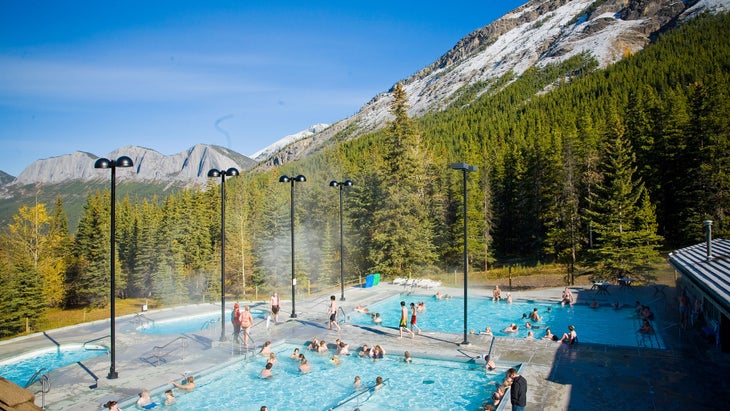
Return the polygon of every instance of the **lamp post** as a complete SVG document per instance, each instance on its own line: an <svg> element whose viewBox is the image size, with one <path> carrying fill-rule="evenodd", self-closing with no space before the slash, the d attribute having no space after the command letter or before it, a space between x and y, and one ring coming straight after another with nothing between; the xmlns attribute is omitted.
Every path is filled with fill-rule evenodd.
<svg viewBox="0 0 730 411"><path fill-rule="evenodd" d="M307 178L303 175L299 175L295 177L290 177L286 175L282 175L279 179L279 182L286 183L290 183L291 187L290 196L290 213L291 235L291 270L292 298L292 312L289 318L296 318L295 305L296 277L295 276L295 245L294 222L294 184L297 182L305 182Z"/></svg>
<svg viewBox="0 0 730 411"><path fill-rule="evenodd" d="M341 296L340 300L345 302L344 289L344 254L343 231L343 199L342 192L344 187L349 187L353 185L353 182L350 180L346 180L343 182L334 181L334 180L329 183L329 186L334 187L339 187L339 214L340 236L340 269L341 291Z"/></svg>
<svg viewBox="0 0 730 411"><path fill-rule="evenodd" d="M99 169L111 169L111 189L110 212L110 309L110 336L111 340L110 361L111 361L110 370L107 376L108 379L115 379L119 377L115 367L115 296L116 292L115 287L115 197L116 175L116 167L122 167L124 168L133 166L133 161L127 156L122 156L115 160L111 160L104 158L100 158L94 163L94 168Z"/></svg>
<svg viewBox="0 0 730 411"><path fill-rule="evenodd" d="M463 173L463 219L464 223L463 228L463 265L464 299L464 340L460 345L469 345L467 330L467 284L468 262L468 254L467 219L467 173L477 171L477 167L469 165L463 162L450 164L450 168L462 171Z"/></svg>
<svg viewBox="0 0 730 411"><path fill-rule="evenodd" d="M207 176L211 178L221 178L221 231L220 235L221 239L221 332L220 341L226 341L225 326L226 322L225 315L225 176L235 176L239 175L238 169L231 167L226 170L210 169Z"/></svg>

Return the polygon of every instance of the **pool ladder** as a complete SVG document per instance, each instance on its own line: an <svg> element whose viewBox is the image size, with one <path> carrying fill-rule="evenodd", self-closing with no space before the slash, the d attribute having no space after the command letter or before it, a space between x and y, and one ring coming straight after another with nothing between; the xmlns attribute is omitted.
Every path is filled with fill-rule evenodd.
<svg viewBox="0 0 730 411"><path fill-rule="evenodd" d="M133 324L138 324L139 327L151 325L154 326L154 320L153 320L141 313L136 313L133 319L131 320Z"/></svg>
<svg viewBox="0 0 730 411"><path fill-rule="evenodd" d="M342 319L338 321L338 323L343 324L347 322L348 319L349 321L349 316L347 315L342 307L340 307L339 306L338 311L341 315L341 317Z"/></svg>
<svg viewBox="0 0 730 411"><path fill-rule="evenodd" d="M46 368L41 368L31 377L25 385L24 388L27 389L36 382L40 382L41 386L41 391L40 389L41 397L41 408L45 409L45 394L50 391L50 383L49 379L47 375L48 369Z"/></svg>
<svg viewBox="0 0 730 411"><path fill-rule="evenodd" d="M153 365L159 366L161 362L167 362L167 357L175 352L182 351L181 359L185 359L185 350L188 346L189 337L184 336L180 336L162 346L154 346L152 350L152 354L144 360ZM173 344L178 343L178 346Z"/></svg>

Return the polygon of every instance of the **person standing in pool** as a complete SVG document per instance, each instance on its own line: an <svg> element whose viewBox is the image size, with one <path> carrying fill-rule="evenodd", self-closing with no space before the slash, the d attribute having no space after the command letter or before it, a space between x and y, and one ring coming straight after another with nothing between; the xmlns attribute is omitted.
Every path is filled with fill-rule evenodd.
<svg viewBox="0 0 730 411"><path fill-rule="evenodd" d="M336 298L333 294L330 298L330 303L328 308L329 320L329 328L331 331L333 324L337 328L338 332L342 330L337 322L337 313L338 307L336 302Z"/></svg>
<svg viewBox="0 0 730 411"><path fill-rule="evenodd" d="M403 330L408 331L413 339L415 335L408 327L408 312L405 301L400 301L401 311L401 315L399 325L399 331L400 335L399 338L403 338Z"/></svg>
<svg viewBox="0 0 730 411"><path fill-rule="evenodd" d="M278 324L279 320L280 303L280 299L277 292L274 292L270 299L271 311L273 319L275 324Z"/></svg>
<svg viewBox="0 0 730 411"><path fill-rule="evenodd" d="M421 331L420 327L417 324L417 309L414 303L412 301L410 304L411 317L410 320L410 329L412 333L414 330L414 328L417 329L417 334L419 334L420 336Z"/></svg>
<svg viewBox="0 0 730 411"><path fill-rule="evenodd" d="M510 368L507 372L506 376L512 380L510 392L512 409L514 411L524 411L526 406L527 384L525 378L518 374L517 370L514 368Z"/></svg>

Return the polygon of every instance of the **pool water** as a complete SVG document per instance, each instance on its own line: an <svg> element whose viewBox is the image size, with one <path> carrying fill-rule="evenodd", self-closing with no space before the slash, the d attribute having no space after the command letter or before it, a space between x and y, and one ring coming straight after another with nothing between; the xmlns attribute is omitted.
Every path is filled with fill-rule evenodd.
<svg viewBox="0 0 730 411"><path fill-rule="evenodd" d="M215 327L220 327L220 311L209 313L166 320L162 320L144 323L136 329L140 331L149 334L182 334L203 331ZM254 319L261 318L265 318L265 312L260 310L250 310ZM225 317L227 322L226 326L231 328L230 321L231 311L225 313Z"/></svg>
<svg viewBox="0 0 730 411"><path fill-rule="evenodd" d="M66 345L59 348L51 348L44 350L40 350L25 354L21 356L0 361L0 375L20 386L24 387L35 374L40 370L45 369L44 373L82 361L102 355L107 354L107 347L97 345L84 347L80 345Z"/></svg>
<svg viewBox="0 0 730 411"><path fill-rule="evenodd" d="M189 393L176 390L177 403L173 408L189 410L257 409L266 404L269 410L327 410L331 409L352 410L359 407L361 411L374 410L433 410L438 409L461 410L475 410L489 398L495 387L489 383L502 381L507 368L503 368L487 373L482 364L419 358L414 358L412 363L404 363L402 355L388 354L382 359L374 360L359 357L355 354L340 357L341 365L336 367L330 361L334 348L327 354L320 354L307 350L304 345L282 344L273 348L278 360L271 372L275 375L270 379L262 379L259 375L266 363L266 358L260 355L248 360L243 360L207 375L196 377L196 389ZM313 371L303 375L298 369L299 362L289 358L295 346L305 355ZM380 390L370 390L379 375L386 381ZM353 383L356 374L362 378L362 390L354 390ZM164 401L163 393L153 396L156 402Z"/></svg>
<svg viewBox="0 0 730 411"><path fill-rule="evenodd" d="M640 324L632 306L625 306L617 310L605 305L598 308L591 308L585 305L562 306L558 303L549 301L515 300L510 304L505 301L497 302L484 298L469 298L467 310L467 331L483 332L488 325L495 336L518 338L526 338L528 331L524 323L530 321L535 338L542 338L546 327L550 327L552 333L560 337L566 332L569 325L574 325L580 342L625 346L652 346L656 348L665 348L660 336L656 336L651 345L636 335ZM464 298L455 298L437 300L433 296L421 295L400 296L396 295L367 307L371 313L380 313L382 320L381 326L398 328L400 317L400 301L405 300L408 307L411 302L425 301L426 310L417 314L417 324L424 331L464 333ZM348 314L350 323L373 326L370 314L354 312ZM535 307L542 318L539 322L522 319L523 314L529 315ZM512 323L518 324L518 333L509 333L502 331Z"/></svg>

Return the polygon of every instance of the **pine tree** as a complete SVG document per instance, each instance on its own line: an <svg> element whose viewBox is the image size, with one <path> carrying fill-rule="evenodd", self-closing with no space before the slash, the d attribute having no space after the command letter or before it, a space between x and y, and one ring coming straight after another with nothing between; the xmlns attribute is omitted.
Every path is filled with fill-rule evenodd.
<svg viewBox="0 0 730 411"><path fill-rule="evenodd" d="M639 280L651 280L645 268L659 258L658 247L662 238L656 234L656 217L645 188L641 180L634 177L636 171L635 156L624 135L624 129L617 115L613 113L611 127L608 131L604 144L598 170L602 178L592 193L591 206L587 213L592 223L595 236L594 248L589 251L591 259L588 264L596 270L593 279L614 280L623 277L632 277Z"/></svg>
<svg viewBox="0 0 730 411"><path fill-rule="evenodd" d="M381 202L373 214L372 247L369 259L373 269L389 276L411 276L417 266L430 264L436 257L433 242L432 222L428 213L430 200L427 195L429 179L427 173L430 155L423 148L416 123L407 116L407 97L402 84L398 83L393 90L393 101L390 107L390 112L395 118L389 125L384 143L384 159L382 168L378 170L383 197L379 199Z"/></svg>

